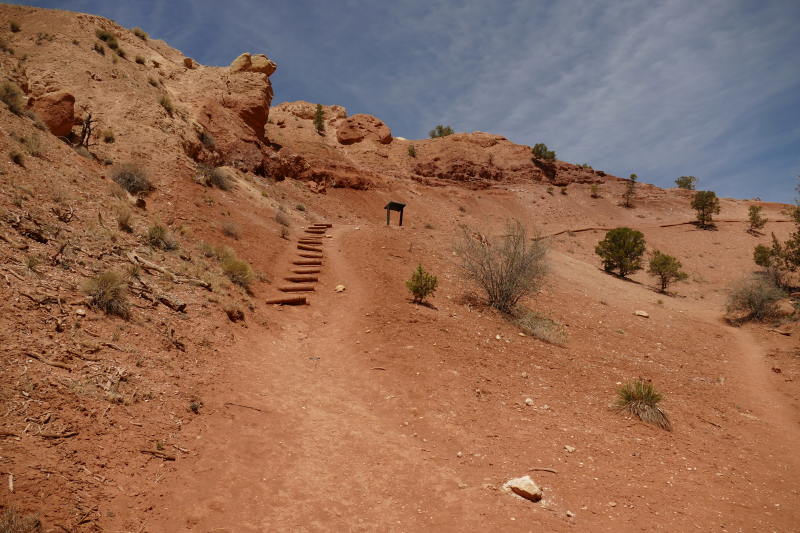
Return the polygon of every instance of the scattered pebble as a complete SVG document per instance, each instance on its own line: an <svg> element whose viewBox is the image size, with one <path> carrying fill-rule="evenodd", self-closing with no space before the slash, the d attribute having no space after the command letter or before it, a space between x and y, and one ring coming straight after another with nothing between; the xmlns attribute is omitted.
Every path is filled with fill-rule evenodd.
<svg viewBox="0 0 800 533"><path fill-rule="evenodd" d="M534 401L530 398L528 398L525 400L525 404L529 406L533 406L534 405Z"/></svg>
<svg viewBox="0 0 800 533"><path fill-rule="evenodd" d="M457 452L456 456L459 458L461 458L463 456L462 452L458 451L460 452Z"/></svg>
<svg viewBox="0 0 800 533"><path fill-rule="evenodd" d="M461 489L465 489L469 488L467 484L463 483L459 483L458 488Z"/></svg>
<svg viewBox="0 0 800 533"><path fill-rule="evenodd" d="M574 453L576 450L576 448L568 445L565 445L565 450L569 453Z"/></svg>

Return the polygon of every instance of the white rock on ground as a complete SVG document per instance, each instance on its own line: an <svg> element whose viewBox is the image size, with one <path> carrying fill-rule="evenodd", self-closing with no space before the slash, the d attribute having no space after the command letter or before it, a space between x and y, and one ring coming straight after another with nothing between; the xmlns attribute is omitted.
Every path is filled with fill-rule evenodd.
<svg viewBox="0 0 800 533"><path fill-rule="evenodd" d="M542 491L533 481L528 475L510 480L504 484L503 488L508 491L511 491L520 496L534 502L541 500L542 496Z"/></svg>

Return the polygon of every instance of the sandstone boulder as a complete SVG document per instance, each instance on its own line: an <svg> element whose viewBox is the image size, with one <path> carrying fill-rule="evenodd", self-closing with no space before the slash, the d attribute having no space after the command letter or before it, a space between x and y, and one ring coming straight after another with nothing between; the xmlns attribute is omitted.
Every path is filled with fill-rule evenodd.
<svg viewBox="0 0 800 533"><path fill-rule="evenodd" d="M373 116L365 114L356 114L344 121L339 127L337 131L337 138L340 143L345 145L360 142L366 139L374 140L383 144L387 144L391 143L393 139L390 129L381 121Z"/></svg>
<svg viewBox="0 0 800 533"><path fill-rule="evenodd" d="M30 99L28 105L48 127L51 133L56 136L65 137L69 136L75 119L74 112L75 97L71 94L66 92L57 92Z"/></svg>
<svg viewBox="0 0 800 533"><path fill-rule="evenodd" d="M252 55L249 53L244 53L237 57L230 65L230 70L232 73L241 72L254 72L263 73L269 76L273 74L277 67L276 63L270 60L263 54Z"/></svg>
<svg viewBox="0 0 800 533"><path fill-rule="evenodd" d="M263 73L269 76L273 74L277 67L276 63L270 60L264 54L258 54L250 57L250 71Z"/></svg>
<svg viewBox="0 0 800 533"><path fill-rule="evenodd" d="M301 119L311 120L315 117L316 111L316 105L302 100L297 102L285 102L280 104L274 108L275 111L288 113ZM329 122L341 119L347 118L346 108L338 105L328 106L323 105L322 107L325 113L325 119Z"/></svg>
<svg viewBox="0 0 800 533"><path fill-rule="evenodd" d="M542 496L542 490L533 482L529 476L525 476L510 480L503 486L508 490L510 490L522 497L535 502L541 500Z"/></svg>

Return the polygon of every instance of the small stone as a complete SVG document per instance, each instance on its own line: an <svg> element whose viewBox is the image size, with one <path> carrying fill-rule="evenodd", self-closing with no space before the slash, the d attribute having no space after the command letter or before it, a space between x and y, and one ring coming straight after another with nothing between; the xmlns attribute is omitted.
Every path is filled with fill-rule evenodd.
<svg viewBox="0 0 800 533"><path fill-rule="evenodd" d="M76 310L75 314L79 316L84 316L86 315L86 311L84 309L80 309L80 308Z"/></svg>
<svg viewBox="0 0 800 533"><path fill-rule="evenodd" d="M524 337L526 336L523 332L519 332L519 336Z"/></svg>
<svg viewBox="0 0 800 533"><path fill-rule="evenodd" d="M610 502L609 505L611 507L616 507L617 503L616 505L616 502Z"/></svg>
<svg viewBox="0 0 800 533"><path fill-rule="evenodd" d="M459 483L458 488L461 489L467 489L468 487L468 485L464 483Z"/></svg>
<svg viewBox="0 0 800 533"><path fill-rule="evenodd" d="M344 291L345 290L345 286L343 285L337 285L334 290L335 292L339 293Z"/></svg>
<svg viewBox="0 0 800 533"><path fill-rule="evenodd" d="M528 373L527 372L523 372L521 375L522 378L526 378L525 379L529 377Z"/></svg>
<svg viewBox="0 0 800 533"><path fill-rule="evenodd" d="M530 398L528 398L525 400L525 404L528 406L532 406L534 405L534 401Z"/></svg>
<svg viewBox="0 0 800 533"><path fill-rule="evenodd" d="M503 487L512 491L516 494L522 497L535 502L541 500L542 496L542 491L533 481L528 475L522 477L510 480Z"/></svg>
<svg viewBox="0 0 800 533"><path fill-rule="evenodd" d="M495 486L492 484L488 483L484 483L483 485L482 483L482 488L489 490L497 490L496 486Z"/></svg>
<svg viewBox="0 0 800 533"><path fill-rule="evenodd" d="M636 310L634 314L637 316L639 316L645 318L649 318L649 314L644 311L640 310Z"/></svg>
<svg viewBox="0 0 800 533"><path fill-rule="evenodd" d="M458 451L460 452L457 452L456 456L459 458L461 458L463 456L462 452Z"/></svg>
<svg viewBox="0 0 800 533"><path fill-rule="evenodd" d="M497 334L496 337L497 340L500 340L501 338L499 334Z"/></svg>
<svg viewBox="0 0 800 533"><path fill-rule="evenodd" d="M568 445L565 445L565 450L569 453L574 453L576 450L576 448Z"/></svg>
<svg viewBox="0 0 800 533"><path fill-rule="evenodd" d="M573 512L569 511L567 511L566 515L571 518L572 517L576 516L575 515Z"/></svg>

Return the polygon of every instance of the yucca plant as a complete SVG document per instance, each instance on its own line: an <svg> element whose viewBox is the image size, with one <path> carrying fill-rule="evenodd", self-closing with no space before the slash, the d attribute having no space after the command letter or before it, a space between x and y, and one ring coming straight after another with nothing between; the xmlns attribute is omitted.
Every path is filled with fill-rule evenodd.
<svg viewBox="0 0 800 533"><path fill-rule="evenodd" d="M617 389L617 397L611 408L617 413L630 414L645 422L672 432L672 426L667 413L658 405L664 398L663 396L652 383L642 380L628 381Z"/></svg>

